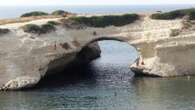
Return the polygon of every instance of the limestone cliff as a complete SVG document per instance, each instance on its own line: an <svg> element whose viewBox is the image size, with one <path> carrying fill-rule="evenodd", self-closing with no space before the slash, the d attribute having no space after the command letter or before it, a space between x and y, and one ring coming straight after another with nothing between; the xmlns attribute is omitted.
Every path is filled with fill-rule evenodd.
<svg viewBox="0 0 195 110"><path fill-rule="evenodd" d="M140 55L136 63L130 66L137 73L166 77L174 76L191 75L195 75L194 71L195 61L192 56L195 56L195 34L192 28L188 29L184 29L184 23L182 19L170 20L153 20L148 17L148 15L144 15L142 18L133 23L118 27L112 26L101 28L88 27L84 28L74 29L69 29L65 27L61 26L56 26L56 31L44 34L32 34L24 32L21 28L21 26L31 23L40 25L52 20L53 21L60 21L61 18L44 19L31 21L20 23L12 23L8 24L0 25L0 28L6 28L10 29L10 32L2 35L0 35L0 89L18 89L33 86L39 82L41 78L51 71L57 69L64 68L68 63L72 61L79 56L83 59L88 62L97 57L98 57L101 52L96 43L89 47L85 47L89 42L96 38L104 36L125 38L125 41L136 48L139 51ZM69 23L67 26L72 27ZM96 35L93 35L95 31Z"/></svg>
<svg viewBox="0 0 195 110"><path fill-rule="evenodd" d="M190 75L195 75L194 71L195 61L193 57L195 54L195 34L192 28L188 27L185 30L185 21L181 19L171 20L151 20L150 18L146 17L145 18L138 28L136 28L140 30L131 32L132 37L139 37L136 39L134 39L128 42L136 47L139 51L140 55L139 61L131 66L132 70L137 73L140 74L151 75L163 77L179 76Z"/></svg>
<svg viewBox="0 0 195 110"><path fill-rule="evenodd" d="M55 26L55 31L50 32L42 34L38 33L39 34L33 33L38 30L27 32L23 31L23 26L29 24L33 24L36 28L33 27L33 29L37 29L37 25L43 25L49 21L61 22L63 18L54 18L36 19L31 21L23 22L17 22L0 25L0 27L3 31L4 28L9 29L9 32L3 33L0 36L0 78L1 76L0 85L0 90L14 90L33 86L37 84L45 75L54 73L56 74L59 72L53 72L51 71L62 70L66 67L67 64L72 63L75 59L81 61L79 62L87 63L96 58L99 57L101 52L97 42L87 45L86 44L95 38L106 35L112 34L118 32L118 28L112 26L105 28L97 28L85 27L75 24L71 24L71 22L65 20L65 23ZM97 35L94 35L94 32L97 32Z"/></svg>
<svg viewBox="0 0 195 110"><path fill-rule="evenodd" d="M0 36L0 78L1 76L0 83L0 88L3 90L12 89L12 90L29 87L33 86L39 82L42 77L48 74L52 74L53 73L48 71L59 70L65 68L67 64L68 64L74 60L78 57L81 57L77 54L82 50L83 45L91 39L91 34L87 36L87 35L83 37L77 30L68 30L60 26L57 26L57 31L49 33L40 35L28 33L26 33L19 27L12 25L15 28L9 28L10 32L6 34ZM101 52L97 43L87 46L89 52L94 54L85 57L86 61L88 62L100 56L100 52ZM6 26L4 25L2 28Z"/></svg>

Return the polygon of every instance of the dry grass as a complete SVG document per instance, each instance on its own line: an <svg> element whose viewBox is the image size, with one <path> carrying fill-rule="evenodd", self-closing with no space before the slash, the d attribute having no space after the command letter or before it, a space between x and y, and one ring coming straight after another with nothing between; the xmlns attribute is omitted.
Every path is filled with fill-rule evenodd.
<svg viewBox="0 0 195 110"><path fill-rule="evenodd" d="M2 25L14 23L18 23L29 22L35 20L48 19L52 18L50 19L55 18L60 18L63 16L58 16L48 15L46 16L40 16L26 17L19 18L13 19L4 19L0 20L0 25Z"/></svg>
<svg viewBox="0 0 195 110"><path fill-rule="evenodd" d="M173 37L178 36L180 34L181 30L179 29L171 29L171 31L170 36Z"/></svg>

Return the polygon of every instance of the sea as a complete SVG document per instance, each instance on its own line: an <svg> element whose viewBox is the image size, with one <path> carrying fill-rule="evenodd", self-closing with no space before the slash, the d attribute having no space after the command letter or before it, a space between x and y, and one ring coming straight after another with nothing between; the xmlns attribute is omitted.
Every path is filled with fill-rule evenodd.
<svg viewBox="0 0 195 110"><path fill-rule="evenodd" d="M16 18L23 14L24 13L34 11L42 11L50 13L53 11L58 10L64 10L69 12L78 13L84 13L82 14L91 13L100 13L98 14L105 13L133 13L140 12L138 13L150 12L163 11L167 11L179 9L186 8L194 8L195 6L195 4L181 4L177 5L169 4L167 5L110 5L92 6L83 6L85 5L79 6L72 6L68 5L60 6L1 6L0 9L0 19L12 18Z"/></svg>
<svg viewBox="0 0 195 110"><path fill-rule="evenodd" d="M134 73L130 70L129 65L134 62L138 55L136 49L127 43L115 41L101 41L98 42L102 52L101 57L93 61L88 65L82 65L84 67L67 70L60 74L57 73L56 76L49 76L40 81L40 83L35 87L27 90L15 91L0 92L0 110L194 110L195 106L195 77L158 78L146 77L134 77ZM16 7L0 7L0 19L11 18L15 18L26 12L39 10L40 11L51 12L55 10L62 9L70 12L79 13L117 13L121 12L126 13L145 12L166 11L184 8L192 8L194 5L148 5L146 6L136 5L130 6L50 6Z"/></svg>

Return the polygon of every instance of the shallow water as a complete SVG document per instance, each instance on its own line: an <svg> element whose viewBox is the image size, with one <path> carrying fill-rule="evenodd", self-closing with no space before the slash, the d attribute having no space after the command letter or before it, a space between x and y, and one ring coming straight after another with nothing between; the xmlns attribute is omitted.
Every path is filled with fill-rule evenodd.
<svg viewBox="0 0 195 110"><path fill-rule="evenodd" d="M52 78L47 82L40 84L39 88L31 89L26 91L6 92L0 92L0 110L67 110L194 110L195 106L195 78L191 77L190 79L185 77L175 78L134 78L133 73L129 70L128 65L133 62L137 55L135 49L127 44L114 41L104 41L100 43L103 51L102 57L94 61L89 65L84 68L72 71L63 74L73 74L71 77L60 77ZM81 76L73 75L74 72L78 73L82 73L82 78Z"/></svg>

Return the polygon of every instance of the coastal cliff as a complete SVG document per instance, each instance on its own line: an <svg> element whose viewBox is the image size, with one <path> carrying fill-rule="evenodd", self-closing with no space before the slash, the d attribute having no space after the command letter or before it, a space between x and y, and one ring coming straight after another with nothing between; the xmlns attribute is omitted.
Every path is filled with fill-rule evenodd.
<svg viewBox="0 0 195 110"><path fill-rule="evenodd" d="M97 43L88 46L88 48L87 52L94 53L94 54L89 55L89 57L85 54L85 59L81 59L79 53L82 47L82 43L81 45L80 42L74 40L73 36L68 37L68 34L64 35L65 32L62 30L60 30L64 32L57 32L39 36L23 33L21 36L21 31L19 36L14 32L9 32L11 33L4 35L6 36L1 36L1 44L0 42L1 48L0 52L1 51L0 75L1 77L0 84L2 90L10 89L14 90L15 89L19 89L25 87L29 87L33 86L39 82L41 78L48 74L56 74L56 72L51 72L56 70L58 71L63 70L66 66L66 65L70 63L76 59L80 60L80 62L84 62L88 63L92 60L99 57L101 52L99 47ZM63 34L58 34L61 33Z"/></svg>
<svg viewBox="0 0 195 110"><path fill-rule="evenodd" d="M25 22L13 22L0 25L1 30L0 39L0 78L1 76L0 85L1 90L6 90L10 89L13 90L35 86L42 78L48 74L55 74L59 73L51 71L62 70L70 63L76 59L80 59L80 62L88 63L94 59L100 56L101 51L97 43L86 45L94 39L99 38L103 36L121 38L130 45L136 48L139 53L138 59L131 65L131 69L137 74L165 77L189 75L194 75L195 60L192 59L195 54L195 34L193 28L185 28L185 20L181 19L169 20L157 20L151 19L149 14L141 14L138 20L136 15L125 15L125 23L116 22L115 26L108 23L95 25L92 21L86 25L80 21L76 23L68 20L63 17L56 17L40 19L37 19ZM48 24L48 21L58 22L62 25L56 25L55 28ZM34 25L27 25L30 26L34 26L32 31L22 27L28 24L36 24ZM48 31L41 29L44 27L51 30ZM110 17L105 15L105 20ZM95 21L100 18L94 17ZM129 18L134 21L128 21Z"/></svg>
<svg viewBox="0 0 195 110"><path fill-rule="evenodd" d="M186 27L185 22L190 22L183 19L167 20L153 20L148 17L145 18L145 19L138 29L142 31L132 32L132 37L136 37L137 35L137 39L134 39L128 42L138 49L140 55L138 59L140 60L140 61L132 65L131 64L131 68L135 73L139 74L152 76L169 77L177 76L194 75L194 71L195 61L193 57L195 54L194 41L195 35L193 27L193 21L190 21L192 26L192 27L188 26Z"/></svg>
<svg viewBox="0 0 195 110"><path fill-rule="evenodd" d="M48 74L56 74L59 72L52 72L55 71L59 71L64 69L68 64L72 62L76 59L82 62L88 63L92 60L99 57L101 52L99 47L97 43L94 43L86 47L87 48L84 52L92 53L88 55L85 55L85 59L80 58L83 57L79 53L86 41L87 43L91 38L92 34L87 35L83 37L79 31L77 34L77 30L68 30L60 26L57 26L55 31L49 33L38 35L40 34L27 33L22 30L20 26L26 24L19 24L15 23L17 24L4 25L0 28L9 28L10 31L7 33L3 33L0 38L0 61L1 59L0 66L0 78L1 76L0 85L1 90L14 90L24 88L31 87L37 84L41 79L43 77ZM43 20L42 23L47 22L47 20ZM40 22L38 21L35 23L40 24ZM81 38L83 40L76 40ZM50 20L56 20L55 18Z"/></svg>
<svg viewBox="0 0 195 110"><path fill-rule="evenodd" d="M100 57L101 50L96 42L88 44L92 40L99 37L115 33L119 28L114 26L104 27L99 27L99 28L87 26L81 23L73 21L68 18L63 16L59 17L59 16L55 17L45 17L41 19L37 19L31 20L34 18L25 18L25 21L23 21L24 18L15 21L11 19L11 23L3 23L3 19L0 26L1 31L0 44L0 78L1 76L0 85L0 90L16 90L35 86L44 76L51 74L55 74L60 73L55 71L60 71L73 62L77 62L79 64L88 63L97 58ZM115 25L121 25L120 23ZM117 15L113 17L118 17ZM109 23L105 25L110 25Z"/></svg>

